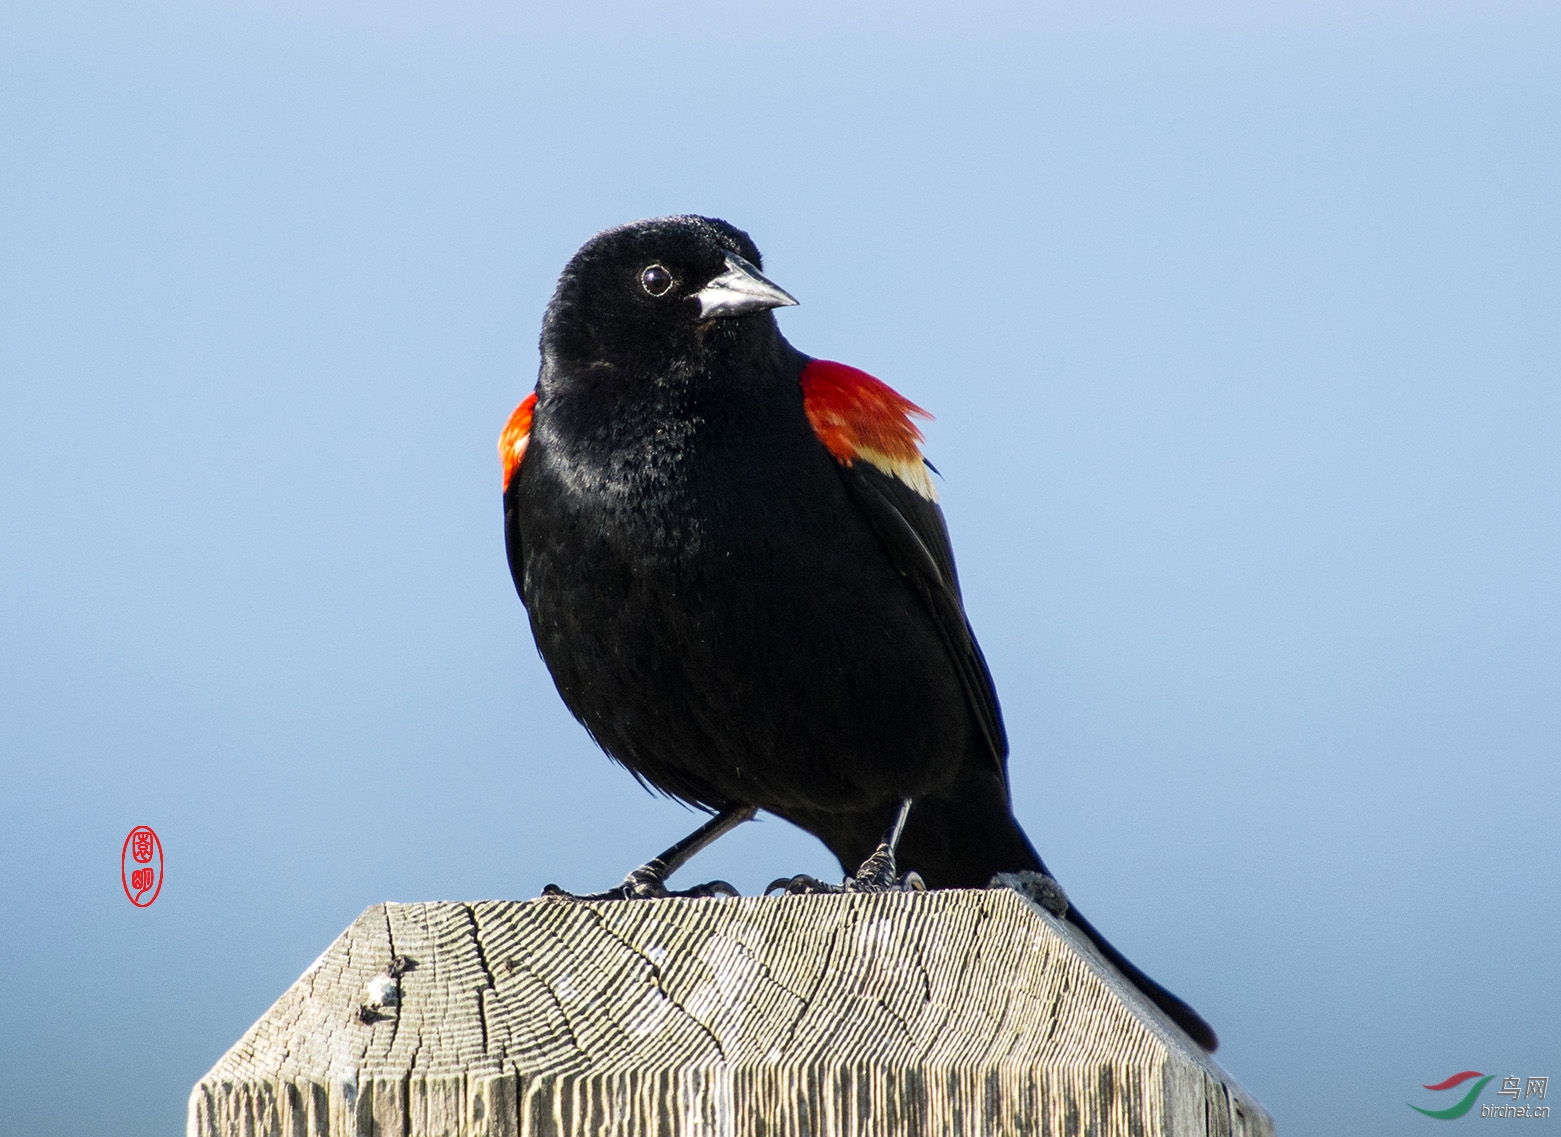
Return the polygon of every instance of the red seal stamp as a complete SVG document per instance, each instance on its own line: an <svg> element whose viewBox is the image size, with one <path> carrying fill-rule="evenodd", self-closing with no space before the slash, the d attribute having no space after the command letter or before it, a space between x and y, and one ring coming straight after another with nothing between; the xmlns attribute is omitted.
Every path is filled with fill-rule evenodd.
<svg viewBox="0 0 1561 1137"><path fill-rule="evenodd" d="M163 852L160 840L150 826L137 826L127 835L122 849L121 862L122 882L126 896L136 907L148 907L155 901L161 889L163 878Z"/></svg>

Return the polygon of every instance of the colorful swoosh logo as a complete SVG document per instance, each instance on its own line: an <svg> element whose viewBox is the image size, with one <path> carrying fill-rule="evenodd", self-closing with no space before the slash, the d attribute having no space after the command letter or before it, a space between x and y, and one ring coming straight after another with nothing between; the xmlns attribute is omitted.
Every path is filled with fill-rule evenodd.
<svg viewBox="0 0 1561 1137"><path fill-rule="evenodd" d="M1442 1110L1427 1110L1409 1103L1411 1108L1429 1117L1448 1120L1459 1118L1469 1112L1482 1089L1494 1076L1483 1075L1477 1071L1463 1071L1435 1084L1428 1084L1423 1087L1428 1090L1439 1091L1455 1087L1471 1079L1479 1079L1468 1091L1462 1099L1454 1105Z"/></svg>

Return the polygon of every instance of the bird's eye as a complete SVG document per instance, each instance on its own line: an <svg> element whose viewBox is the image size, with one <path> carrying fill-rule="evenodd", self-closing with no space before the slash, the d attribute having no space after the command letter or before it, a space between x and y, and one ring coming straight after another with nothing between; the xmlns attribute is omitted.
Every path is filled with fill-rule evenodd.
<svg viewBox="0 0 1561 1137"><path fill-rule="evenodd" d="M652 264L643 270L640 276L640 282L645 291L652 296L659 297L665 294L671 287L673 283L673 277L669 270L659 264Z"/></svg>

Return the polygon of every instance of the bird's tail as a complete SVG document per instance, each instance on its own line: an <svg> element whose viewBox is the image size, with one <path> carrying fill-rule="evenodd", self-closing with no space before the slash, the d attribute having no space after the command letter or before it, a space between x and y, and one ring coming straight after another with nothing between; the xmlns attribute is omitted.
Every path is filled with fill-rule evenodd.
<svg viewBox="0 0 1561 1137"><path fill-rule="evenodd" d="M1011 811L1005 787L997 777L962 778L956 792L948 797L919 799L913 807L900 843L897 858L902 871L917 870L931 888L987 888L996 874L1027 871L1051 875ZM1206 1051L1213 1052L1218 1046L1217 1034L1194 1009L1145 974L1114 947L1070 902L1062 918L1079 929L1114 967Z"/></svg>
<svg viewBox="0 0 1561 1137"><path fill-rule="evenodd" d="M1102 954L1136 987L1170 1018L1205 1051L1212 1053L1218 1048L1218 1037L1212 1027L1188 1004L1149 977L1127 959L1070 903L1064 918L1085 934Z"/></svg>

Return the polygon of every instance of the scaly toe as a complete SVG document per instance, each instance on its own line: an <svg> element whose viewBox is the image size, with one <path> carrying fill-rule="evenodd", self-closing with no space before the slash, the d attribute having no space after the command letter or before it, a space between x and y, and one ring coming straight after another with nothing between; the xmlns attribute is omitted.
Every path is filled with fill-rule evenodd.
<svg viewBox="0 0 1561 1137"><path fill-rule="evenodd" d="M543 898L588 902L607 901L641 898L646 898L630 893L625 886L621 885L603 892L583 894L572 893L553 883L544 887L542 894Z"/></svg>
<svg viewBox="0 0 1561 1137"><path fill-rule="evenodd" d="M910 892L923 892L928 890L919 873L911 872L902 877L877 877L870 879L853 878L845 883L843 891L850 893L871 894Z"/></svg>
<svg viewBox="0 0 1561 1137"><path fill-rule="evenodd" d="M778 878L765 888L763 895L767 896L777 893L788 895L807 895L841 893L845 891L845 887L840 885L832 885L805 874L801 874L788 878Z"/></svg>
<svg viewBox="0 0 1561 1137"><path fill-rule="evenodd" d="M650 899L732 897L740 896L738 890L726 881L718 880L677 891L668 889L660 873L648 866L642 866L629 874L618 886L603 892L588 894L573 894L554 884L547 885L543 890L544 897L584 901L645 900Z"/></svg>
<svg viewBox="0 0 1561 1137"><path fill-rule="evenodd" d="M665 894L670 897L695 899L720 897L725 898L735 898L740 897L740 893L733 885L723 880L717 880L697 885L685 890L671 891Z"/></svg>
<svg viewBox="0 0 1561 1137"><path fill-rule="evenodd" d="M584 894L574 894L554 884L549 884L543 888L543 897L595 902L620 900L655 899L667 897L669 892L658 874L643 866L629 873L620 884L603 892Z"/></svg>

